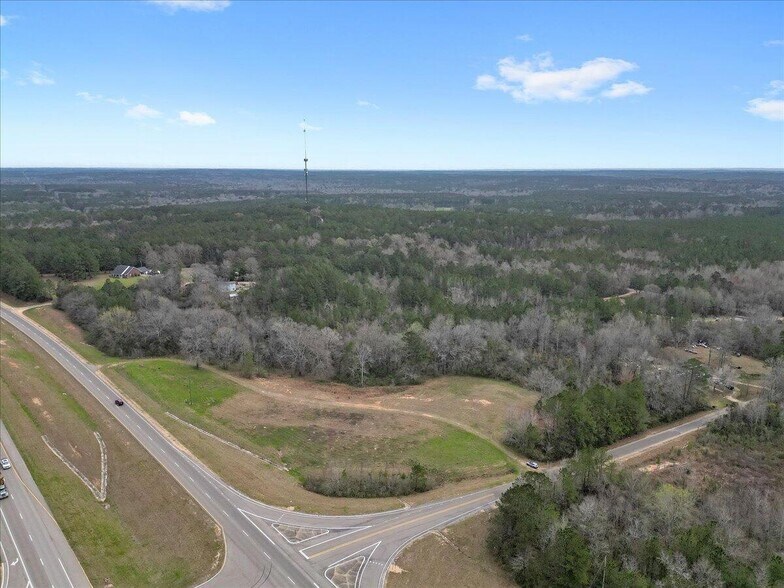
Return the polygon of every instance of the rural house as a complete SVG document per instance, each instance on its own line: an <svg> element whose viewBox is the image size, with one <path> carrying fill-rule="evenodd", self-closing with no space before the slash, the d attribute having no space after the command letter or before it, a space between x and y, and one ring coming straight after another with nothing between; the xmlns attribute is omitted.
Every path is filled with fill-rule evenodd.
<svg viewBox="0 0 784 588"><path fill-rule="evenodd" d="M124 265L117 265L111 273L111 277L119 278L123 278L134 277L142 275L140 271L136 268L132 266Z"/></svg>

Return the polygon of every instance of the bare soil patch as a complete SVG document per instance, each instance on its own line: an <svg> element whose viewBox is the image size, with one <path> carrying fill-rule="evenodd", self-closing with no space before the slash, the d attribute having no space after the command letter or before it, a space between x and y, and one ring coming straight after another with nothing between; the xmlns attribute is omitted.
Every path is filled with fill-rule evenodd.
<svg viewBox="0 0 784 588"><path fill-rule="evenodd" d="M484 436L497 442L503 438L506 420L510 414L520 410L533 408L539 397L537 393L506 382L482 378L455 376L436 378L420 385L405 387L375 387L357 388L342 384L312 382L308 380L278 376L250 381L247 385L264 392L270 392L305 401L319 400L346 403L359 407L366 406L437 417L473 430Z"/></svg>

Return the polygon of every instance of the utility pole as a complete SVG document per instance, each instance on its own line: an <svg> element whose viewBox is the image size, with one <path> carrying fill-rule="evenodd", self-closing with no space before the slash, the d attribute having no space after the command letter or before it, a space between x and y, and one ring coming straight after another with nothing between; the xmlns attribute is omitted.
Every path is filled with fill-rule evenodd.
<svg viewBox="0 0 784 588"><path fill-rule="evenodd" d="M305 198L306 206L308 203L308 166L307 145L306 134L307 130L307 126L304 118L302 127L303 129L304 153L304 169L305 191Z"/></svg>

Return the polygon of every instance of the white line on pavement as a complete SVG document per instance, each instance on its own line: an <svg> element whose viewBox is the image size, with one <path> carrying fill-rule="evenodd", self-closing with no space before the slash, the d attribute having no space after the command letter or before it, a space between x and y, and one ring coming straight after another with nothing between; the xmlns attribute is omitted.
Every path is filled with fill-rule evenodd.
<svg viewBox="0 0 784 588"><path fill-rule="evenodd" d="M75 588L60 558L58 558L58 560L71 588Z"/></svg>

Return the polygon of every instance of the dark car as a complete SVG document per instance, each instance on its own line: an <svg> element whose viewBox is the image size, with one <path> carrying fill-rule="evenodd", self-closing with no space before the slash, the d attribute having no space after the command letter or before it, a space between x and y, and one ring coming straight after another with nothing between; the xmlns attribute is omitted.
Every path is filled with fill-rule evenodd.
<svg viewBox="0 0 784 588"><path fill-rule="evenodd" d="M114 403L118 406L122 406L124 405L124 401L121 399L115 399Z"/></svg>

